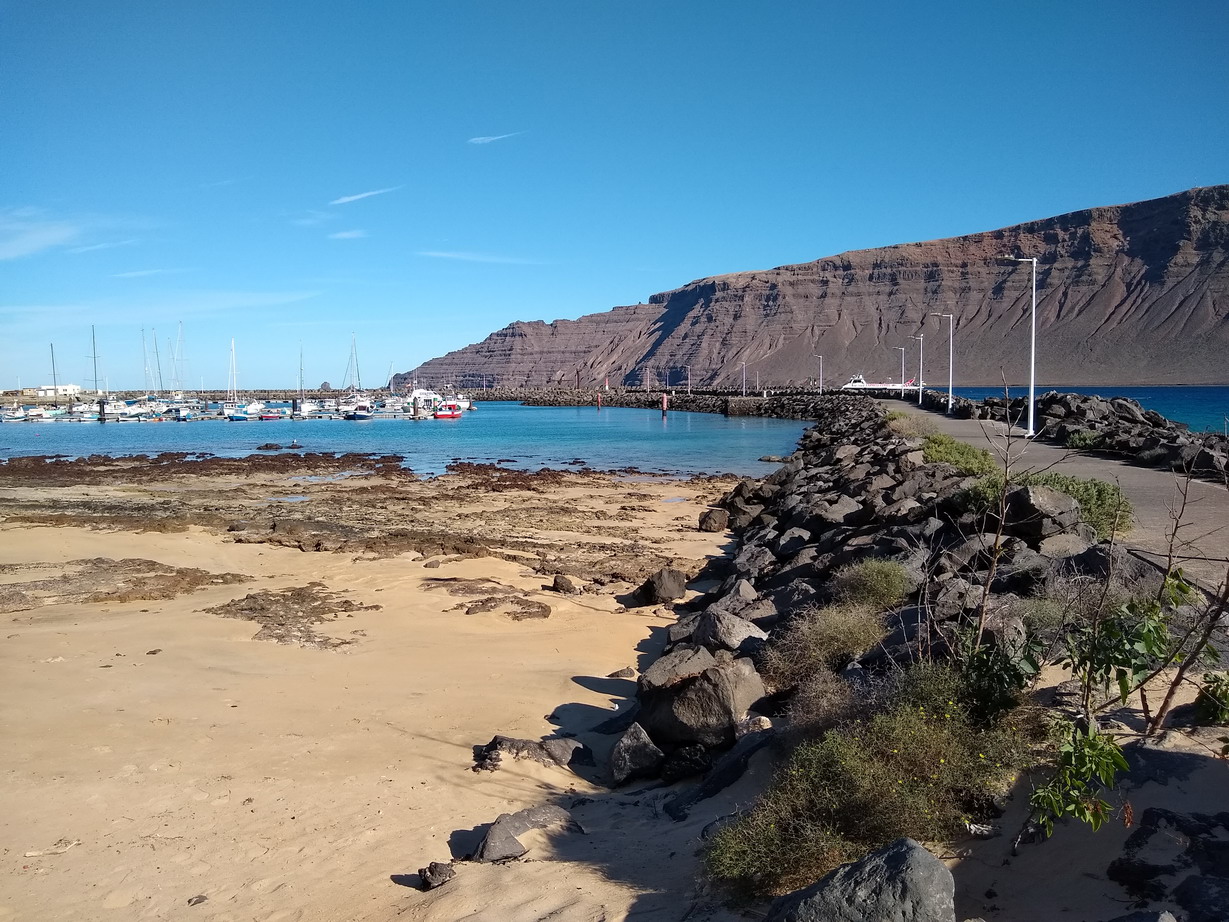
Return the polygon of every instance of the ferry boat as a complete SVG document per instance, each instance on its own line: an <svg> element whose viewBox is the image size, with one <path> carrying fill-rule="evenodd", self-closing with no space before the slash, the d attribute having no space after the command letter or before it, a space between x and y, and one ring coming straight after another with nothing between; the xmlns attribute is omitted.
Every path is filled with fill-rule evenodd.
<svg viewBox="0 0 1229 922"><path fill-rule="evenodd" d="M903 384L893 382L881 383L873 383L867 382L862 374L852 374L850 379L839 389L843 391L871 389L886 389L891 390L918 389L913 377Z"/></svg>

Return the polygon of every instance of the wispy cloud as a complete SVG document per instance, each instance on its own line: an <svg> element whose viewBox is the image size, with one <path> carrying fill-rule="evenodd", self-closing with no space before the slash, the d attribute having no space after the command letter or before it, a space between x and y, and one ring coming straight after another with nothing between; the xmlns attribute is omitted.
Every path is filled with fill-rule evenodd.
<svg viewBox="0 0 1229 922"><path fill-rule="evenodd" d="M339 216L336 214L313 209L309 209L300 216L291 219L291 224L298 226L307 227L319 226L333 220Z"/></svg>
<svg viewBox="0 0 1229 922"><path fill-rule="evenodd" d="M493 136L481 136L468 139L468 143L478 145L483 145L509 138L515 137L524 134L524 130L515 132Z"/></svg>
<svg viewBox="0 0 1229 922"><path fill-rule="evenodd" d="M67 252L74 254L78 254L120 247L133 245L138 242L135 238L118 241L106 242L89 245L70 248Z"/></svg>
<svg viewBox="0 0 1229 922"><path fill-rule="evenodd" d="M157 268L153 269L137 270L118 273L113 274L111 277L124 279L131 278L138 278L158 275L179 273L189 271L183 268Z"/></svg>
<svg viewBox="0 0 1229 922"><path fill-rule="evenodd" d="M30 256L49 249L65 245L78 237L82 231L82 226L74 221L47 219L37 209L22 208L0 210L0 260L9 260Z"/></svg>
<svg viewBox="0 0 1229 922"><path fill-rule="evenodd" d="M41 331L49 325L64 329L79 329L82 325L97 321L100 326L119 326L148 323L153 316L181 319L242 312L245 317L262 308L274 308L315 298L320 293L314 290L264 291L205 290L153 290L136 295L53 304L0 304L0 322L6 331L23 332Z"/></svg>
<svg viewBox="0 0 1229 922"><path fill-rule="evenodd" d="M488 254L472 252L446 251L419 251L415 255L426 258L440 259L481 263L527 265L541 265L538 261L494 254Z"/></svg>
<svg viewBox="0 0 1229 922"><path fill-rule="evenodd" d="M355 239L367 237L366 231L361 229L353 229L349 230L336 232L328 235L329 239Z"/></svg>
<svg viewBox="0 0 1229 922"><path fill-rule="evenodd" d="M374 196L385 194L402 188L402 186L396 186L369 191L353 195L340 197L328 203L331 205L338 205L352 202Z"/></svg>
<svg viewBox="0 0 1229 922"><path fill-rule="evenodd" d="M252 177L242 177L209 182L200 183L200 188L205 189L224 187L245 181Z"/></svg>

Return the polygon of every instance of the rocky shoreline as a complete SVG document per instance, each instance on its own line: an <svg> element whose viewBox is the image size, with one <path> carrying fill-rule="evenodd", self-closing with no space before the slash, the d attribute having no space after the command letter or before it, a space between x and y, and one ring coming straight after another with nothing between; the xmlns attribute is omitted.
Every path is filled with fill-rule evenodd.
<svg viewBox="0 0 1229 922"><path fill-rule="evenodd" d="M833 395L806 399L772 398L755 402L757 412L798 412L818 420L783 466L762 481L743 480L698 521L700 530L732 529L740 536L733 556L713 561L701 576L720 581L712 591L682 603L689 575L666 567L637 590L640 604L675 605L663 654L638 674L634 697L617 716L577 734L522 741L498 736L480 752L479 765L501 754L562 766L593 763L593 750L607 749L605 781L616 788L632 782L664 784L654 807L678 823L739 779L752 757L790 732L789 688L775 688L763 677L765 648L803 612L836 601L838 575L863 561L890 561L907 574L907 600L888 615L888 636L851 657L840 678L854 686L931 657L943 658L953 646L960 626L982 609L990 645L1013 650L1025 642L1023 598L1062 581L1106 580L1136 591L1156 592L1161 573L1085 525L1076 499L1043 486L1014 486L1007 491L1002 520L970 510L963 497L976 480L947 463L927 463L922 441L891 429L885 408L866 396ZM801 892L780 898L768 910L769 919L822 918L823 906L853 906L866 918L956 919L952 873L911 840L902 840ZM1075 432L1165 425L1125 402L1046 395L1046 430L1065 439ZM504 816L490 826L473 859L479 861L508 860L524 852L514 836L532 827L567 828L577 820L557 804L547 817ZM1153 899L1175 902L1200 920L1225 907L1219 894L1228 881L1178 860L1170 871L1194 870L1179 886L1154 892ZM676 403L692 408L730 405L731 398L702 397ZM856 884L869 873L889 881L870 895ZM1208 826L1196 847L1209 846L1217 832ZM993 823L1000 810L970 822ZM424 867L423 881L444 879ZM925 883L912 880L920 860ZM983 408L994 419L995 404Z"/></svg>

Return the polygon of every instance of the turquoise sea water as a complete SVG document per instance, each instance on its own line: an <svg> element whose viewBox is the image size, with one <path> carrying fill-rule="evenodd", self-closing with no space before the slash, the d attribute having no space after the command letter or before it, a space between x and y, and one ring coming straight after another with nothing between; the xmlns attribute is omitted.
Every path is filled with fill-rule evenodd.
<svg viewBox="0 0 1229 922"><path fill-rule="evenodd" d="M768 474L776 465L758 461L762 455L784 455L793 452L805 422L670 411L664 420L659 410L580 407L524 407L514 403L484 403L458 420L374 420L359 422L338 420L220 421L117 423L0 423L0 457L61 454L66 456L155 454L163 451L201 452L232 457L253 454L262 443L288 444L295 439L305 451L397 453L416 474L439 474L451 461L503 462L505 466L528 470L566 466L577 459L596 469L611 470L633 467L646 472Z"/></svg>
<svg viewBox="0 0 1229 922"><path fill-rule="evenodd" d="M1229 414L1229 386L1149 387L1045 385L1038 384L1035 389L1038 396L1050 390L1100 396L1107 398L1120 396L1136 400L1145 408L1154 410L1172 421L1186 423L1192 430L1224 432ZM1003 396L1003 387L955 387L954 393L977 401L989 396ZM1028 389L1014 386L1009 390L1012 397L1027 396ZM941 383L927 384L937 390L946 390Z"/></svg>

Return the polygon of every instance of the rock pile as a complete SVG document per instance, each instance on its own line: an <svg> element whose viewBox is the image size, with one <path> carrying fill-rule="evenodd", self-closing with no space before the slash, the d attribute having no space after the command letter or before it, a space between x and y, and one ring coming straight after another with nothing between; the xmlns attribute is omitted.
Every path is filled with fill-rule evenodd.
<svg viewBox="0 0 1229 922"><path fill-rule="evenodd" d="M917 660L921 652L943 652L959 622L972 620L989 585L987 631L994 643L1018 643L1025 633L1016 602L1062 577L1101 574L1113 559L1115 571L1127 578L1146 580L1149 568L1110 545L1098 544L1093 530L1081 522L1078 502L1046 487L1010 487L1003 519L970 508L964 494L976 481L947 464L926 463L921 440L898 436L886 424L886 412L875 400L861 396L837 395L817 398L819 424L804 434L797 452L764 481L743 480L721 500L732 527L742 532L739 548L719 589L689 605L678 605L664 654L639 676L634 724L606 728L623 732L609 769L616 782L656 775L673 780L720 762L720 752L734 745L748 717L773 716L779 706L759 674L762 651L773 635L801 614L834 601L834 579L844 569L865 560L895 561L905 575L907 602L887 614L892 631L882 642L861 653L846 673L851 676Z"/></svg>
<svg viewBox="0 0 1229 922"><path fill-rule="evenodd" d="M1096 396L1049 392L1038 398L1035 415L1040 436L1071 447L1104 452L1127 457L1137 464L1200 474L1223 475L1229 455L1229 438L1216 433L1192 433L1185 424L1172 422L1155 411L1143 408L1136 400L1119 397L1107 399ZM985 401L979 414L982 418L1013 419L1027 412L1024 398L1009 401L1000 398Z"/></svg>

